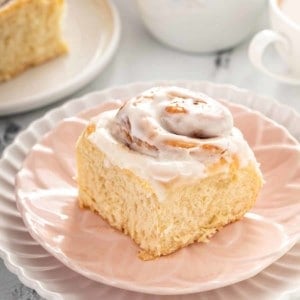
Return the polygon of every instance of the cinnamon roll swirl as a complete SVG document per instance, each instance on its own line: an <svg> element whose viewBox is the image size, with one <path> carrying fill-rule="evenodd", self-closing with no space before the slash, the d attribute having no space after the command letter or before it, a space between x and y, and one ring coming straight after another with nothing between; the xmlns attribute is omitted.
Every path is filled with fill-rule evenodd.
<svg viewBox="0 0 300 300"><path fill-rule="evenodd" d="M157 87L146 91L126 102L118 109L105 112L99 116L95 122L96 128L95 133L91 134L89 140L94 143L116 164L135 171L142 177L152 181L161 197L163 191L160 187L160 182L166 182L176 179L181 180L185 179L194 180L211 175L212 170L222 172L227 171L233 161L243 166L247 165L250 161L255 161L253 153L239 130L233 126L233 119L229 110L220 103L204 94L196 93L186 89L175 87Z"/></svg>
<svg viewBox="0 0 300 300"><path fill-rule="evenodd" d="M205 95L197 94L191 91L172 87L166 88L154 88L141 94L125 103L120 109L112 122L110 129L114 138L134 150L147 155L158 157L169 152L177 152L180 158L181 152L187 152L195 156L198 153L209 151L224 153L226 150L227 138L232 134L233 124L233 119L231 114L228 109L216 101Z"/></svg>
<svg viewBox="0 0 300 300"><path fill-rule="evenodd" d="M80 205L96 211L114 227L127 233L143 249L142 258L147 259L168 254L195 241L205 241L222 226L239 219L251 208L261 187L262 181L260 170L253 153L239 130L233 125L233 118L229 110L219 102L204 94L177 87L155 87L140 94L122 104L116 104L113 108L102 112L94 119L79 140L77 147L79 198Z"/></svg>

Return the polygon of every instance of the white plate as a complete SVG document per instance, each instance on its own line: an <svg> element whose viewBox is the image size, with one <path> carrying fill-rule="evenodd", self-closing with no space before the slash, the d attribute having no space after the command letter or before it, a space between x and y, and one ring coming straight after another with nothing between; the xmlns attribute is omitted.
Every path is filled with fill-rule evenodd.
<svg viewBox="0 0 300 300"><path fill-rule="evenodd" d="M65 41L66 39L70 50L68 54L36 67L28 70L10 81L4 83L0 83L0 116L3 115L22 112L50 104L78 90L95 78L104 68L111 59L117 48L120 36L121 27L119 15L113 3L108 0L86 0L82 1L74 0L66 0L66 14L63 25Z"/></svg>
<svg viewBox="0 0 300 300"><path fill-rule="evenodd" d="M25 131L17 137L15 141L4 153L0 165L0 251L6 265L12 272L16 273L22 282L35 289L44 297L50 299L106 299L111 300L120 299L127 300L165 299L161 296L149 296L112 288L90 280L67 268L47 252L36 242L29 235L16 208L14 193L14 178L23 161L33 144L65 117L71 116L86 108L96 105L99 101L117 97L121 94L137 92L158 84L168 84L184 86L190 88L199 89L216 98L222 97L243 104L260 111L288 128L299 141L300 137L300 129L298 125L300 121L300 115L291 109L269 98L258 96L248 91L242 90L226 85L218 85L206 82L189 82L140 83L111 89L98 93L98 97L86 97L70 102L63 106L50 112L44 117L36 121ZM240 283L223 288L199 294L178 297L174 296L170 299L179 299L192 300L201 298L210 299L258 299L262 300L269 299L300 299L300 244L298 243L289 253L256 276Z"/></svg>

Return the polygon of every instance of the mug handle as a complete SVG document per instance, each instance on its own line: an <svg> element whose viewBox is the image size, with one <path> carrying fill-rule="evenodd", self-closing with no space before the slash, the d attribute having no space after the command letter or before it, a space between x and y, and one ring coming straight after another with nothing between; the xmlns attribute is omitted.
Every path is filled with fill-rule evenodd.
<svg viewBox="0 0 300 300"><path fill-rule="evenodd" d="M263 63L262 58L263 60L263 55L265 51L268 46L274 43L280 43L287 51L290 46L288 40L282 35L274 31L270 30L263 30L255 35L250 44L248 53L250 59L254 66L266 74L278 80L289 84L298 85L300 84L300 78L295 78L275 73L269 70Z"/></svg>

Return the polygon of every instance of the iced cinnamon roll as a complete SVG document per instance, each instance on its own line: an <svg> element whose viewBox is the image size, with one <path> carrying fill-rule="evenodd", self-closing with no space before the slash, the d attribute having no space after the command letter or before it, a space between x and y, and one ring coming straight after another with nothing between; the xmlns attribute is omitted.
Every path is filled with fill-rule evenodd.
<svg viewBox="0 0 300 300"><path fill-rule="evenodd" d="M166 255L194 242L206 242L218 230L227 224L240 219L253 206L262 184L262 177L254 155L240 131L234 127L233 118L229 110L219 102L203 94L176 87L154 87L125 102L116 104L110 109L104 111L92 120L78 141L77 148L78 181L79 187L79 204L99 213L110 225L127 234L141 247L141 259L151 259L162 255Z"/></svg>

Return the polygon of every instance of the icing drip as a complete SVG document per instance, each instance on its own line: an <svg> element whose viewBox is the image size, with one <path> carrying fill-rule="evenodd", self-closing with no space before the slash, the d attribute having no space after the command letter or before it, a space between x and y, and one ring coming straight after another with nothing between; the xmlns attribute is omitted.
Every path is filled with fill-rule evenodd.
<svg viewBox="0 0 300 300"><path fill-rule="evenodd" d="M229 110L218 102L203 94L176 87L158 87L149 90L129 100L118 108L102 112L91 122L95 124L95 131L88 136L89 140L97 146L106 156L107 160L106 166L116 165L121 168L131 170L152 184L160 199L164 199L164 184L185 180L192 181L217 173L229 171L231 163L235 162L241 167L252 163L258 167L253 153L240 131L233 126L233 119Z"/></svg>

